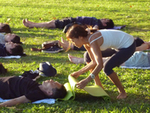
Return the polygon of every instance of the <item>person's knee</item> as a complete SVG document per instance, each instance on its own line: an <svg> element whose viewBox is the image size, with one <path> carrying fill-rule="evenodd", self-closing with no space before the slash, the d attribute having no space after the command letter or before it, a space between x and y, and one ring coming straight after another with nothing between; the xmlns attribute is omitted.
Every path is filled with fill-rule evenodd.
<svg viewBox="0 0 150 113"><path fill-rule="evenodd" d="M55 21L56 20L52 20L46 23L48 24L45 24L45 28L49 28L47 29L52 28L56 28Z"/></svg>
<svg viewBox="0 0 150 113"><path fill-rule="evenodd" d="M104 67L104 73L108 76L114 72L112 69L113 68L110 68Z"/></svg>

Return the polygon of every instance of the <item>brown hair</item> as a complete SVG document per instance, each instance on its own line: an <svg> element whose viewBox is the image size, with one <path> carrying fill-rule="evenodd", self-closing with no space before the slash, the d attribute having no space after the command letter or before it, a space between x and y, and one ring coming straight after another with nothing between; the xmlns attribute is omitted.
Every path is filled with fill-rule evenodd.
<svg viewBox="0 0 150 113"><path fill-rule="evenodd" d="M12 51L11 55L15 55L26 56L26 54L24 54L23 48L20 44L16 44L14 48L11 49L11 53Z"/></svg>
<svg viewBox="0 0 150 113"><path fill-rule="evenodd" d="M20 42L20 37L16 35L15 35L11 41L11 42L15 43L22 44L22 42Z"/></svg>
<svg viewBox="0 0 150 113"><path fill-rule="evenodd" d="M89 27L87 26L80 25L76 24L73 24L75 25L72 25L69 29L66 34L67 39L69 40L69 45L66 51L68 51L70 47L71 43L69 39L77 38L77 40L80 36L83 37L87 37L88 35L88 31L86 30L87 28L88 27L89 31L89 32L93 33L97 31L97 29L92 29L90 25Z"/></svg>
<svg viewBox="0 0 150 113"><path fill-rule="evenodd" d="M54 88L52 89L53 93L50 97L55 99L60 98L60 99L65 97L67 93L66 89L63 84L60 89L56 88Z"/></svg>
<svg viewBox="0 0 150 113"><path fill-rule="evenodd" d="M69 41L70 37L71 39L74 38L79 38L79 36L85 37L89 34L88 33L83 26L75 24L76 25L71 26L68 31L67 30L66 36Z"/></svg>

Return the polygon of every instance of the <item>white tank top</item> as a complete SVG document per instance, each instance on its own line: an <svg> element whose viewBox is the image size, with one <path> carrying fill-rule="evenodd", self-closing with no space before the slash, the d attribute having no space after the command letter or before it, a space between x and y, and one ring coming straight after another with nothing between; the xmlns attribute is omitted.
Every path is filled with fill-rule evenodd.
<svg viewBox="0 0 150 113"><path fill-rule="evenodd" d="M101 50L104 50L108 48L112 48L117 49L126 48L130 46L134 41L134 40L133 36L130 35L122 31L118 30L109 30L103 29L105 30L101 30L97 31L99 32L103 35L93 40L90 40L92 36L92 35L90 36L88 41L89 41L90 44L97 40L98 39L102 37L103 37L103 43L100 47Z"/></svg>

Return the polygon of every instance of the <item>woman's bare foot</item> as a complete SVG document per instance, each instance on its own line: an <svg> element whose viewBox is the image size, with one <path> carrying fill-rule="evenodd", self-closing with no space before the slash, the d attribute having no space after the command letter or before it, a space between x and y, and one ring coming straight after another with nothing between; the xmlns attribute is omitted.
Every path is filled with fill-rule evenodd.
<svg viewBox="0 0 150 113"><path fill-rule="evenodd" d="M69 42L64 40L61 36L61 41L59 41L59 45L65 50L67 50L69 45Z"/></svg>
<svg viewBox="0 0 150 113"><path fill-rule="evenodd" d="M84 59L82 58L75 57L70 55L69 53L68 55L69 61L73 62L71 63L79 64L83 64L84 63Z"/></svg>
<svg viewBox="0 0 150 113"><path fill-rule="evenodd" d="M31 22L26 19L23 19L23 25L27 27L32 28L35 26L32 24L35 24Z"/></svg>
<svg viewBox="0 0 150 113"><path fill-rule="evenodd" d="M124 99L128 96L127 95L124 91L124 93L120 93L117 97L117 99Z"/></svg>

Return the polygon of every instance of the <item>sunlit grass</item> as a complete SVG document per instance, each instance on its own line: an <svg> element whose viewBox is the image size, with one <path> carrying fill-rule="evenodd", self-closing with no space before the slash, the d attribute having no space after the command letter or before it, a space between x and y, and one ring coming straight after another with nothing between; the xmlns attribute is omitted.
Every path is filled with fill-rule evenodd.
<svg viewBox="0 0 150 113"><path fill-rule="evenodd" d="M85 65L79 65L73 64L68 60L67 55L68 53L75 56L82 57L84 52L80 52L74 51L64 52L53 54L36 52L32 52L30 49L33 47L41 48L42 42L52 40L59 40L60 38L65 36L60 29L49 30L47 29L39 29L35 28L31 29L24 27L21 21L26 18L31 21L38 22L42 22L49 21L53 19L61 19L66 17L89 16L99 18L112 18L116 26L125 25L127 26L122 30L134 36L138 36L146 41L150 41L150 14L149 16L150 8L150 2L147 0L94 0L79 0L81 1L73 0L11 0L3 1L5 0L0 0L0 23L7 23L11 26L13 33L14 33L20 36L23 43L24 50L27 56L20 59L0 59L0 60L8 70L8 74L0 76L9 76L14 75L19 76L25 71L31 70L35 70L39 67L39 63L43 62L48 61L57 69L58 74L56 77L52 77L52 79L56 80L64 84L64 83L68 82L67 76L71 73L78 70ZM54 112L61 113L65 112L67 113L82 112L95 113L93 112L101 113L122 113L126 112L129 113L150 113L149 105L150 107L150 79L149 70L143 70L115 68L114 70L116 71L125 89L128 94L128 98L124 100L115 100L118 93L117 89L104 73L102 70L99 75L105 89L112 99L109 101L105 101L100 98L95 98L89 95L85 92L81 90L77 90L76 95L76 99L73 101L60 101L55 103L51 105L45 104L34 104L28 103L9 108L1 108L0 112L24 112L22 113L31 112L43 112L50 113ZM89 75L89 71L87 73L80 76L79 79L83 79L84 77ZM40 82L46 79L51 79L48 77L44 78L41 78L37 81ZM94 84L94 81L89 84Z"/></svg>

